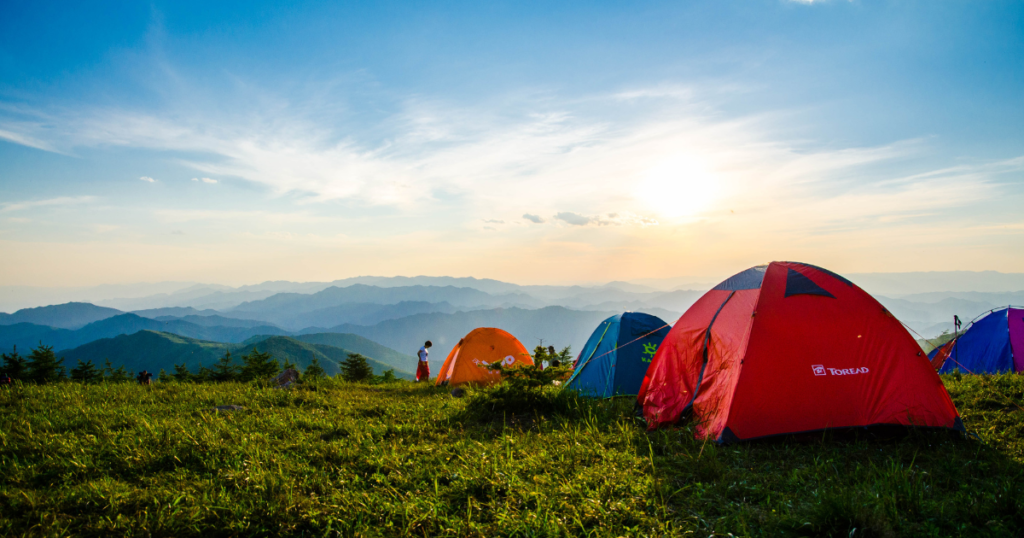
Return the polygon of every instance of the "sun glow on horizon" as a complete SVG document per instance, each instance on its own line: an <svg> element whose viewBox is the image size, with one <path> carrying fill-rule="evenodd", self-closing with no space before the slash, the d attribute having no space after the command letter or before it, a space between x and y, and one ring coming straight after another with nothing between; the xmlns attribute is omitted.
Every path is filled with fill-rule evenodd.
<svg viewBox="0 0 1024 538"><path fill-rule="evenodd" d="M660 216L673 219L695 216L708 211L716 200L721 196L721 178L703 161L690 155L683 154L666 159L648 170L640 181L635 194L636 198Z"/></svg>

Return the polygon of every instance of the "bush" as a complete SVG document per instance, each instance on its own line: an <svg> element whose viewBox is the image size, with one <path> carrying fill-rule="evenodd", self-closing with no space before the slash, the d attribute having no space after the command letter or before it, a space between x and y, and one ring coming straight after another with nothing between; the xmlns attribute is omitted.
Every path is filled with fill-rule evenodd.
<svg viewBox="0 0 1024 538"><path fill-rule="evenodd" d="M340 364L341 372L343 379L350 382L355 382L373 380L373 373L372 369L369 365L366 357L358 353L349 353L346 360Z"/></svg>
<svg viewBox="0 0 1024 538"><path fill-rule="evenodd" d="M53 351L51 346L42 345L32 350L27 362L27 379L40 384L50 383L66 378L66 372L63 364L63 358L58 359Z"/></svg>
<svg viewBox="0 0 1024 538"><path fill-rule="evenodd" d="M91 359L83 363L80 359L77 362L77 366L70 372L72 380L88 383L92 383L102 380L103 376L101 372L96 368Z"/></svg>
<svg viewBox="0 0 1024 538"><path fill-rule="evenodd" d="M321 379L327 377L326 373L320 364L318 359L315 355L309 366L308 365L302 375L305 378L311 380Z"/></svg>
<svg viewBox="0 0 1024 538"><path fill-rule="evenodd" d="M499 371L503 382L495 387L475 391L471 396L466 408L467 412L479 419L488 419L499 415L507 417L551 414L576 415L580 412L581 398L573 391L568 391L555 385L572 372L569 366L551 367L543 370L537 366L521 366L510 368L504 368L499 361L489 366L490 369Z"/></svg>
<svg viewBox="0 0 1024 538"><path fill-rule="evenodd" d="M23 378L27 371L27 363L26 359L20 356L17 351L17 347L14 346L11 354L1 354L3 362L2 368L0 368L0 372L5 373L13 379L19 379Z"/></svg>
<svg viewBox="0 0 1024 538"><path fill-rule="evenodd" d="M255 346L250 353L242 357L243 365L240 372L239 380L243 381L264 380L274 377L281 371L278 361L272 357L271 353L261 353Z"/></svg>

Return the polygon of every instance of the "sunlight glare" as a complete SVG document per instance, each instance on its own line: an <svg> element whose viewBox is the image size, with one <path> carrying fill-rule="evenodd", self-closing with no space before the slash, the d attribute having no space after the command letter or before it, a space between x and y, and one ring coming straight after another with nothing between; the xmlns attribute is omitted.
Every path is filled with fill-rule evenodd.
<svg viewBox="0 0 1024 538"><path fill-rule="evenodd" d="M637 198L660 216L668 218L676 218L694 216L709 209L719 193L719 180L703 161L688 155L678 155L662 162L648 170L639 184L636 193Z"/></svg>

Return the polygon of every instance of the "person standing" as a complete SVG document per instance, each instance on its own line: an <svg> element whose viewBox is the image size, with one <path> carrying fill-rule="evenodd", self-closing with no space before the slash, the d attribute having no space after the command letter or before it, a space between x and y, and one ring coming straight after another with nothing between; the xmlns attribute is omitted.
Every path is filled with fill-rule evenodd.
<svg viewBox="0 0 1024 538"><path fill-rule="evenodd" d="M430 376L428 357L429 353L429 348L432 347L432 342L428 340L419 350L417 354L418 356L418 364L416 372L416 381L419 382L428 380Z"/></svg>

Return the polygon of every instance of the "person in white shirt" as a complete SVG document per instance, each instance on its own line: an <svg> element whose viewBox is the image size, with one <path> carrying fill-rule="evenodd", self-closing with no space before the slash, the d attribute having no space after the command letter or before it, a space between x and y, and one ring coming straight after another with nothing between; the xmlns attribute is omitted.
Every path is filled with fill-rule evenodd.
<svg viewBox="0 0 1024 538"><path fill-rule="evenodd" d="M432 347L432 342L428 340L417 352L418 358L418 364L416 372L416 381L419 382L428 380L430 376L429 364L428 360L429 348Z"/></svg>

